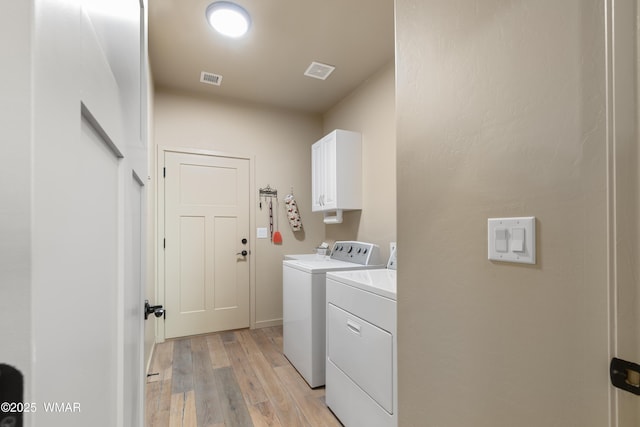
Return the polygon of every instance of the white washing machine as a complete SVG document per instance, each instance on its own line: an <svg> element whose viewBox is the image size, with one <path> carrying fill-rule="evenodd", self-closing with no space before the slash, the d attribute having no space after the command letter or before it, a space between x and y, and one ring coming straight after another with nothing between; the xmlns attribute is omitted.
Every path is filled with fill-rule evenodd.
<svg viewBox="0 0 640 427"><path fill-rule="evenodd" d="M396 260L394 251L386 269L359 271L332 272L326 274L327 322L327 350L325 399L328 406L346 427L364 426L369 427L394 427L398 426L397 377L397 355Z"/></svg>
<svg viewBox="0 0 640 427"><path fill-rule="evenodd" d="M283 353L312 388L325 385L326 341L325 329L326 323L326 273L330 272L382 268L379 247L371 243L348 241L338 241L334 245L330 256L306 256L299 259L284 259L283 264Z"/></svg>
<svg viewBox="0 0 640 427"><path fill-rule="evenodd" d="M313 253L309 253L307 254L292 254L286 255L284 256L284 260L296 260L311 261L315 261L326 260L330 258L330 255L321 255Z"/></svg>

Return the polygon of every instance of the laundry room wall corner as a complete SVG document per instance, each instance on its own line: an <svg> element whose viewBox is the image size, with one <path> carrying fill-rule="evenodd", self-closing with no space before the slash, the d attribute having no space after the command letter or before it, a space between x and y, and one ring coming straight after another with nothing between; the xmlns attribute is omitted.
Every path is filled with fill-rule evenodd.
<svg viewBox="0 0 640 427"><path fill-rule="evenodd" d="M339 103L324 114L324 128L325 134L335 129L342 129L360 132L362 136L363 176L363 209L359 211L344 212L344 223L325 226L326 238L330 241L351 239L375 243L380 246L383 258L389 258L389 243L396 240L396 160L395 82L394 61L391 60Z"/></svg>
<svg viewBox="0 0 640 427"><path fill-rule="evenodd" d="M254 158L255 163L250 202L254 217L248 237L253 249L249 256L253 258L254 268L251 275L256 281L250 297L254 302L251 327L263 327L277 325L282 322L282 259L285 253L299 253L310 252L324 239L324 228L321 220L314 220L311 211L310 147L312 143L322 135L322 121L319 115L277 109L240 102L191 95L156 87L154 106L154 130L156 146L241 154ZM257 239L256 228L269 228L269 220L265 204L260 209L257 189L268 185L278 190L278 203L273 206L278 215L279 229L284 240L281 245L272 243L270 239ZM302 218L304 231L294 235L286 220L283 197L288 194L292 187ZM159 278L159 287L164 286Z"/></svg>

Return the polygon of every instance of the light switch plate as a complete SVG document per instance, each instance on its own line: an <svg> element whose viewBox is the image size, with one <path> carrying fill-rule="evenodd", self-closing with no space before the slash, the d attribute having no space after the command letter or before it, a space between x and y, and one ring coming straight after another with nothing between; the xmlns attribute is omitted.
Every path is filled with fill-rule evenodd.
<svg viewBox="0 0 640 427"><path fill-rule="evenodd" d="M520 217L516 218L488 218L488 260L519 263L536 264L535 225L535 217ZM504 241L500 239L496 239L496 236L505 237L503 230L506 230L506 249L504 246ZM524 236L522 236L522 230L524 230Z"/></svg>
<svg viewBox="0 0 640 427"><path fill-rule="evenodd" d="M267 228L258 227L257 230L256 237L260 239L268 238L268 232Z"/></svg>

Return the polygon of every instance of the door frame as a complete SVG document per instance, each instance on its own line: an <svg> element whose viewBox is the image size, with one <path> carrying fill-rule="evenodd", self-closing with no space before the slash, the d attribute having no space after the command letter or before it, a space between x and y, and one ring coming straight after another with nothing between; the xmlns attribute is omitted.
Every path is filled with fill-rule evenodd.
<svg viewBox="0 0 640 427"><path fill-rule="evenodd" d="M165 153L171 152L176 153L201 155L248 160L249 164L249 248L251 256L249 258L249 296L250 328L254 329L256 324L255 311L255 239L254 235L255 225L255 205L256 201L255 168L255 156L204 149L162 146L158 144L156 152L156 176L158 185L156 187L156 213L155 248L157 269L156 276L156 292L157 304L165 305L165 267L166 263L163 244L165 224L165 183L163 173ZM158 321L156 325L156 343L165 342L165 321ZM166 314L170 316L171 312Z"/></svg>
<svg viewBox="0 0 640 427"><path fill-rule="evenodd" d="M640 351L637 339L637 296L640 289L640 283L637 278L638 238L639 223L637 202L640 196L640 185L635 174L638 166L639 141L638 124L638 95L640 91L638 75L640 47L638 43L638 31L637 21L640 5L640 0L604 0L606 69L605 86L606 163L607 237L607 277L609 316L609 361L615 357L639 363ZM609 380L609 406L610 426L625 426L640 419L638 411L639 397L614 387ZM629 87L635 88L631 93Z"/></svg>

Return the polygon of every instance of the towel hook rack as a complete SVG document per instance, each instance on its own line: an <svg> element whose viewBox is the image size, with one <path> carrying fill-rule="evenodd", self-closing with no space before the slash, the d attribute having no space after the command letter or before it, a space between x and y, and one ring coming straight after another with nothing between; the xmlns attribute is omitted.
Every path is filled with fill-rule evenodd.
<svg viewBox="0 0 640 427"><path fill-rule="evenodd" d="M270 197L277 198L277 189L272 189L268 184L267 187L259 189L259 195L262 197Z"/></svg>
<svg viewBox="0 0 640 427"><path fill-rule="evenodd" d="M259 204L259 208L262 209L262 199L264 198L266 203L266 198L275 198L277 201L277 189L272 189L269 184L264 188L260 188L259 191L259 197L260 199Z"/></svg>

